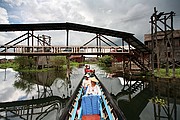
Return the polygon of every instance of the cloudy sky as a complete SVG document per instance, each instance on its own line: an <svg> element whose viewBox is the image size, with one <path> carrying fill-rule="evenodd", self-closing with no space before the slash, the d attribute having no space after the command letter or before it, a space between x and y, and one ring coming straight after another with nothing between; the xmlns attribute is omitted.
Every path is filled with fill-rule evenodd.
<svg viewBox="0 0 180 120"><path fill-rule="evenodd" d="M122 31L133 33L137 38L143 42L145 32L146 33L150 33L150 26L149 21L151 16L153 12L153 9L155 6L160 13L161 11L168 12L173 11L177 14L174 18L174 29L180 29L180 0L0 0L0 24L31 23L49 23L56 22L60 23L69 22L77 23L94 26L112 29ZM6 39L8 38L17 36L23 33L11 33L13 34L5 33L0 33L0 42L4 43L9 40ZM74 33L71 34L76 39L83 39L87 36L82 34L81 38L77 37ZM48 34L52 35L57 36L58 32ZM56 38L53 43L57 43L57 37L53 37ZM78 42L73 42L76 43Z"/></svg>

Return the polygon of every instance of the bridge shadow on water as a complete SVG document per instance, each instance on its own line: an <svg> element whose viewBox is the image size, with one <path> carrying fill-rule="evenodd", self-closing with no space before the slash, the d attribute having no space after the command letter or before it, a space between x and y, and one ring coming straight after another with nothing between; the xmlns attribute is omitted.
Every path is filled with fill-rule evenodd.
<svg viewBox="0 0 180 120"><path fill-rule="evenodd" d="M149 84L148 82L140 81L132 81L121 78L118 78L120 82L121 86L122 85L120 89L122 90L116 94L111 94L114 100L115 100L119 107L122 111L128 120L139 120L142 112L145 108L149 102L149 98L150 100L152 97L152 90L151 92Z"/></svg>
<svg viewBox="0 0 180 120"><path fill-rule="evenodd" d="M121 108L125 115L128 120L138 120L141 118L139 117L142 112L149 102L148 98L149 99L150 99L152 95L152 92L147 88L145 88L130 100L124 100L122 99L118 100L118 104L120 108ZM116 97L118 97L117 95Z"/></svg>
<svg viewBox="0 0 180 120"><path fill-rule="evenodd" d="M53 112L58 113L62 112L60 110L66 105L63 103L66 103L68 99L63 99L57 96L50 96L52 97L43 98L28 100L18 101L10 102L0 103L0 110L1 114L0 118L3 119L3 118L8 120L13 119L17 119L30 120L34 119L38 120L47 117L47 115L52 113ZM55 115L54 118L59 118L59 114L53 114ZM2 115L3 114L5 115Z"/></svg>
<svg viewBox="0 0 180 120"><path fill-rule="evenodd" d="M160 79L154 78L156 79L152 79L148 82L138 81L130 81L122 86L122 88L120 92L115 95L113 93L112 96L117 103L119 107L122 111L128 120L141 120L139 119L146 120L152 120L152 119L156 120L161 119L174 120L178 120L180 117L180 115L178 111L179 109L180 98L179 89L180 84L179 83L179 78L178 80L166 79Z"/></svg>

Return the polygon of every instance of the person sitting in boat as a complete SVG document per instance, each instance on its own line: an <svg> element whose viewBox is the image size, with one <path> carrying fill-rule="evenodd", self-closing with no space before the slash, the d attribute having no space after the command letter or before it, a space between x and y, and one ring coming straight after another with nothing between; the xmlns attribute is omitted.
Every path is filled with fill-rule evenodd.
<svg viewBox="0 0 180 120"><path fill-rule="evenodd" d="M85 78L83 81L82 85L83 87L83 93L86 94L87 87L90 86L91 82L89 79L90 75L89 77L89 74L85 74L84 78Z"/></svg>
<svg viewBox="0 0 180 120"><path fill-rule="evenodd" d="M86 92L86 95L101 95L101 93L100 89L98 85L95 85L99 82L95 77L91 77L89 78L91 81L90 87L89 85Z"/></svg>
<svg viewBox="0 0 180 120"><path fill-rule="evenodd" d="M91 69L91 74L95 74L95 69Z"/></svg>
<svg viewBox="0 0 180 120"><path fill-rule="evenodd" d="M86 65L85 66L85 70L84 68L85 75L87 73L90 68L90 66Z"/></svg>

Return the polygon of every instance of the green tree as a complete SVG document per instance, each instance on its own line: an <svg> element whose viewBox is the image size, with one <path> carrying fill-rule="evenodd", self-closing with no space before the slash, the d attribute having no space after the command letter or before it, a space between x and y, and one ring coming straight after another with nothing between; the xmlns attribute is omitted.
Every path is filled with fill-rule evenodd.
<svg viewBox="0 0 180 120"><path fill-rule="evenodd" d="M112 65L113 60L112 56L104 55L106 56L104 56L100 58L99 59L99 64L101 64L103 66L107 67L111 67Z"/></svg>
<svg viewBox="0 0 180 120"><path fill-rule="evenodd" d="M33 74L28 73L24 72L18 72L20 73L16 74L16 78L17 78L14 82L13 86L16 88L24 91L28 94L35 88L33 88L35 77L35 75Z"/></svg>
<svg viewBox="0 0 180 120"><path fill-rule="evenodd" d="M19 66L19 69L26 69L26 68L30 69L35 66L35 62L33 58L32 57L22 56L18 56L20 57L15 57L14 61L15 59L15 64L16 62Z"/></svg>
<svg viewBox="0 0 180 120"><path fill-rule="evenodd" d="M63 65L67 64L66 63L66 57L62 56L55 56L57 57L52 57L50 61L51 61L52 66L55 67L56 70L62 70L63 69Z"/></svg>

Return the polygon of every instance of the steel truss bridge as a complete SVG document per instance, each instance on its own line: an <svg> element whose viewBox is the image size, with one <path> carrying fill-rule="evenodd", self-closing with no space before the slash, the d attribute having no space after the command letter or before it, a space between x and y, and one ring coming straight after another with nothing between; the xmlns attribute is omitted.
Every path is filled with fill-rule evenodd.
<svg viewBox="0 0 180 120"><path fill-rule="evenodd" d="M102 54L100 55L111 54L118 54L120 53L129 54L129 49L125 50L124 48L124 51L121 47L117 46L102 46L98 47L92 46L80 46L82 47L76 46L32 46L17 45L15 46L0 46L1 50L1 55L44 55L64 55L68 54L79 55L95 55Z"/></svg>
<svg viewBox="0 0 180 120"><path fill-rule="evenodd" d="M109 55L120 56L126 63L127 64L131 65L131 62L133 62L139 67L143 70L147 70L149 69L148 65L150 64L149 56L151 52L146 46L131 33L108 29L78 24L73 23L69 23L65 22L67 23L50 23L28 24L0 24L0 34L4 32L26 31L28 32L2 45L0 45L0 55L10 55L21 56L25 55L32 56L59 55ZM43 35L41 36L37 36L33 33L36 31L49 31L51 30L62 30L66 31L66 45L62 46L58 45L51 45L51 41L52 41L50 36ZM95 34L95 37L83 44L78 46L70 46L69 43L69 31L74 31L90 33ZM108 38L108 36L111 37L120 38L118 42L118 44ZM88 44L93 41L97 42L96 43L96 45L92 46L88 46Z"/></svg>

